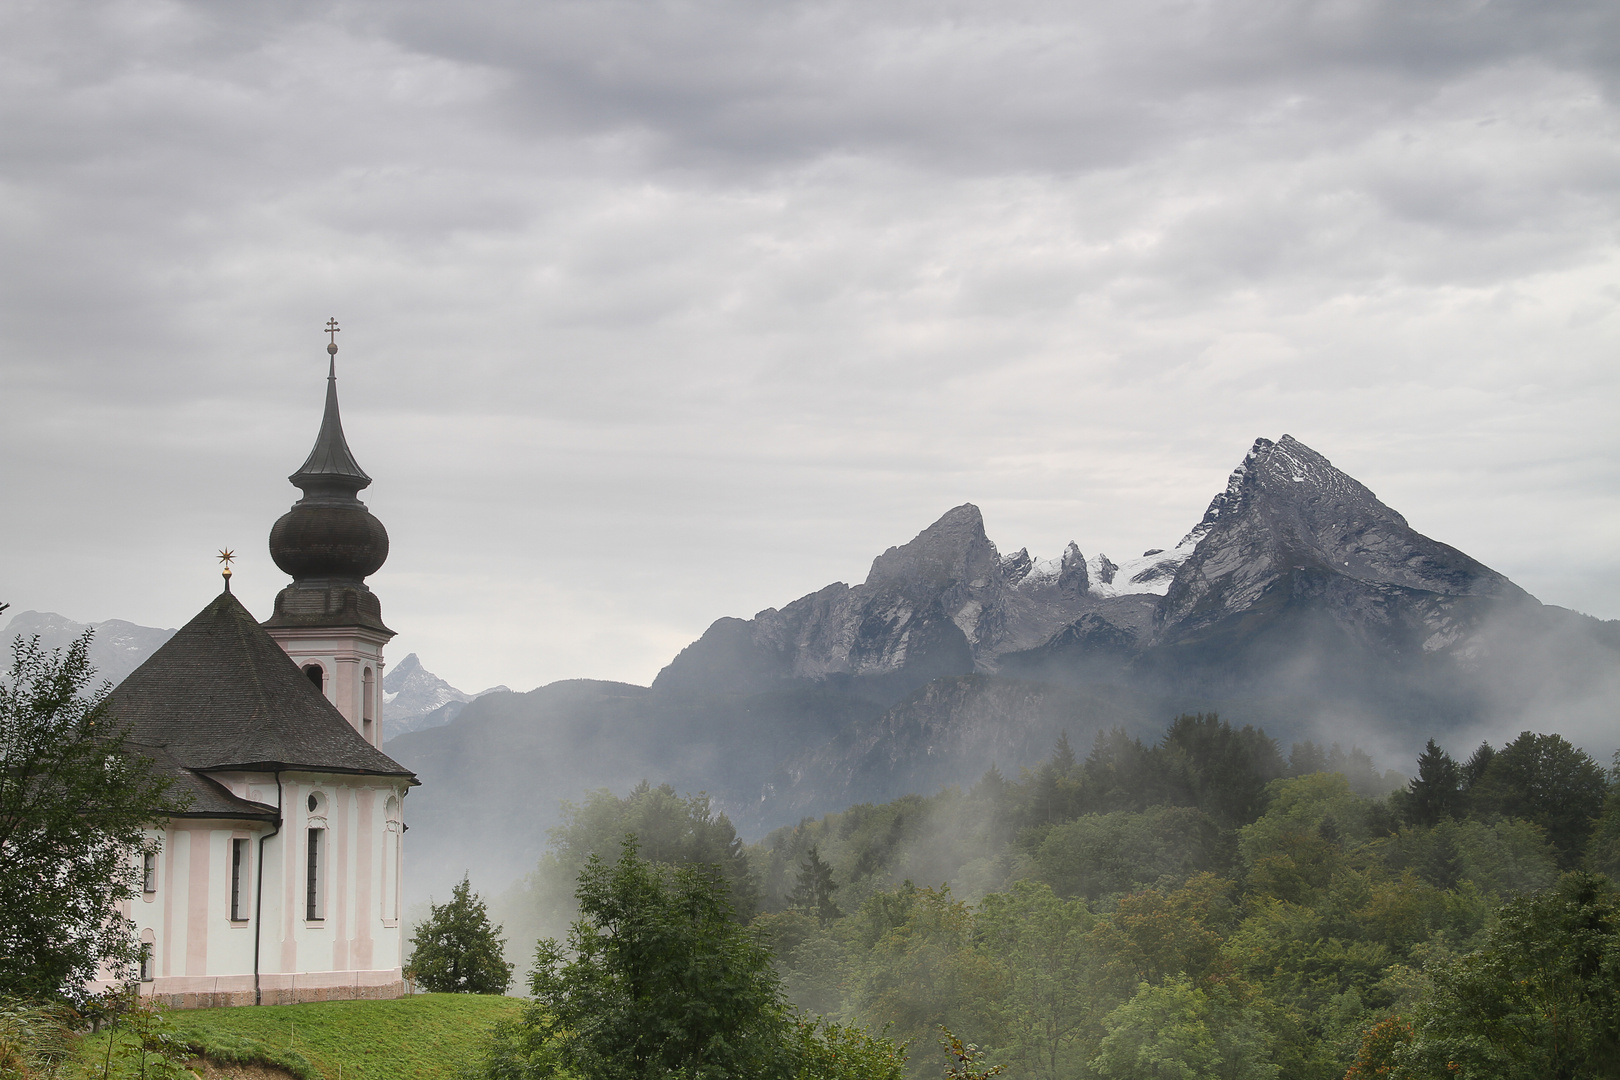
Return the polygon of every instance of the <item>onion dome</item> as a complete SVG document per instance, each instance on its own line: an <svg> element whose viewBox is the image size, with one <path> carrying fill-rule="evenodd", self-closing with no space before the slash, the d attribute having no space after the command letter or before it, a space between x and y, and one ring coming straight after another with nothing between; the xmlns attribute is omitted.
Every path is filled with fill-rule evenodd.
<svg viewBox="0 0 1620 1080"><path fill-rule="evenodd" d="M377 601L363 581L382 567L389 553L388 531L356 496L373 481L357 463L342 430L336 383L335 364L336 343L327 346L331 356L323 419L315 444L302 466L288 478L305 493L271 528L268 547L275 564L295 580L277 599L276 612L266 626L296 623L314 625L382 625Z"/></svg>

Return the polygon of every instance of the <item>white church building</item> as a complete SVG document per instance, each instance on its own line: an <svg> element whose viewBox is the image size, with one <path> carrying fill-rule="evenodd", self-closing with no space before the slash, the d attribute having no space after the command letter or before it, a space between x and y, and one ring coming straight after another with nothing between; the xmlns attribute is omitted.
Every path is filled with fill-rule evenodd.
<svg viewBox="0 0 1620 1080"><path fill-rule="evenodd" d="M403 991L401 906L403 802L416 777L380 751L383 647L392 636L365 578L380 568L389 553L387 531L356 496L370 482L345 443L338 409L334 343L323 420L313 451L290 480L305 494L270 530L270 554L293 580L276 598L273 615L261 625L232 594L227 565L224 590L113 691L113 709L131 731L131 746L152 757L192 799L189 809L152 832L162 849L145 860L141 893L126 906L143 942L140 991L172 1005L186 1007L400 996Z"/></svg>

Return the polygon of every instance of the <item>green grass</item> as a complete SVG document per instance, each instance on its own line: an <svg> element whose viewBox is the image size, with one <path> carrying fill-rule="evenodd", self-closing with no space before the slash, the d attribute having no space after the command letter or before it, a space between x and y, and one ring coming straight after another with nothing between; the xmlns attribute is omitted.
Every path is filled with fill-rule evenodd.
<svg viewBox="0 0 1620 1080"><path fill-rule="evenodd" d="M341 1001L278 1006L243 1007L173 1011L166 1015L177 1036L208 1049L209 1056L224 1062L264 1061L282 1065L295 1075L306 1073L311 1080L458 1080L481 1055L485 1035L496 1021L517 1016L523 1003L517 998L450 994L421 994L388 1001ZM105 1043L99 1039L91 1041L105 1051ZM87 1057L96 1047L86 1046Z"/></svg>

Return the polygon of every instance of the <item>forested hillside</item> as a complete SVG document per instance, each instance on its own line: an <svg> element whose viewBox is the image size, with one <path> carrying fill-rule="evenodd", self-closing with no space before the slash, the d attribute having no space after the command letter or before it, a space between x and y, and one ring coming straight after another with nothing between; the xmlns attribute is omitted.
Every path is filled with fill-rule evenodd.
<svg viewBox="0 0 1620 1080"><path fill-rule="evenodd" d="M1515 1015L1520 1047L1536 1043L1538 1027L1581 1014L1584 981L1620 976L1620 926L1608 882L1572 872L1620 870L1620 802L1613 776L1560 736L1526 733L1499 749L1483 745L1460 761L1432 741L1414 767L1415 779L1377 773L1363 753L1300 742L1285 756L1265 733L1201 715L1178 717L1156 743L1108 732L1081 759L1063 738L1047 761L1013 779L992 770L970 788L864 805L785 828L748 847L704 799L644 785L623 798L601 791L570 811L541 867L497 906L518 949L566 924L572 880L591 852L611 856L628 831L652 859L721 866L738 912L772 945L791 997L806 1011L854 1021L930 1048L941 1024L983 1046L1016 1077L1137 1076L1150 1059L1175 1076L1343 1078L1360 1058L1367 1076L1392 1054L1491 1061L1485 1022L1466 1011L1497 1000ZM1536 979L1517 978L1513 957L1526 941L1555 942L1573 918L1592 962L1559 975L1551 944L1534 961ZM1550 1035L1566 1052L1618 1034L1596 1021ZM933 1053L913 1056L912 1076L933 1072Z"/></svg>

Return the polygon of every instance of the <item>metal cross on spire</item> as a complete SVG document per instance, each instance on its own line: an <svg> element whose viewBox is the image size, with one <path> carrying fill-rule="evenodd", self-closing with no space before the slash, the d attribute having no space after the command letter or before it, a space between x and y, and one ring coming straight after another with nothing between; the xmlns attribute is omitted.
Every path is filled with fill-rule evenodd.
<svg viewBox="0 0 1620 1080"><path fill-rule="evenodd" d="M334 316L328 320L326 327L327 332L331 335L331 340L327 350L330 355L334 355L339 350L335 343L335 334L341 331Z"/></svg>

